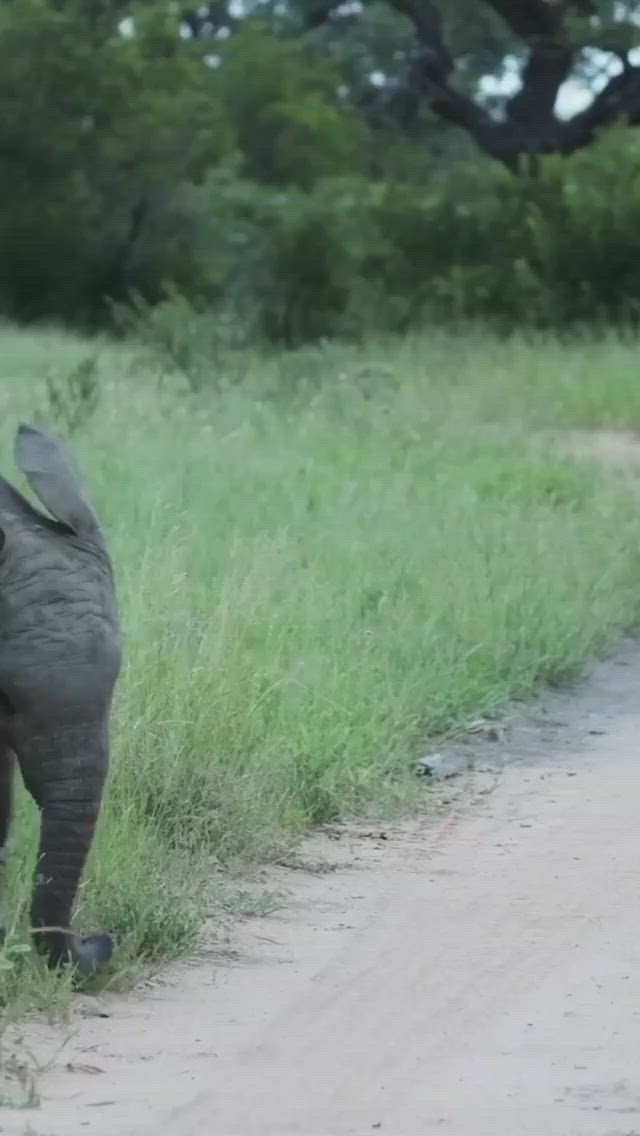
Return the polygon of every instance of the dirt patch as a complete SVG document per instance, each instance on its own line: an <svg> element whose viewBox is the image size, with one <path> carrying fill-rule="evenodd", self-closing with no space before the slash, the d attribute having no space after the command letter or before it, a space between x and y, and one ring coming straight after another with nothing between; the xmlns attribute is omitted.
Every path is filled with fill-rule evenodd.
<svg viewBox="0 0 640 1136"><path fill-rule="evenodd" d="M602 465L620 469L640 466L640 434L631 431L611 430L573 430L552 436L564 449L574 456L597 462Z"/></svg>
<svg viewBox="0 0 640 1136"><path fill-rule="evenodd" d="M478 771L440 788L447 809L411 825L333 829L308 840L294 866L266 872L263 886L288 896L284 909L237 926L225 953L217 947L190 964L171 968L160 981L125 998L79 999L67 1034L34 1022L10 1040L13 1061L35 1070L40 1107L0 1112L1 1132L45 1136L147 1136L164 1130L182 1136L213 1132L231 1136L349 1136L379 1131L401 1136L446 1132L450 1136L630 1134L640 1132L640 1000L637 818L640 812L640 651L630 643L616 657L599 666L577 692L549 691L532 711L514 711L504 734L472 741Z"/></svg>

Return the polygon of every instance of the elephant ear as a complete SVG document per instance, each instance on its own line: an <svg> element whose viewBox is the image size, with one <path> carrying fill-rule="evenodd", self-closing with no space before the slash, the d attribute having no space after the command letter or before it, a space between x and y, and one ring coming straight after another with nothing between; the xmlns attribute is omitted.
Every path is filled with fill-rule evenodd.
<svg viewBox="0 0 640 1136"><path fill-rule="evenodd" d="M42 427L21 423L18 429L15 442L15 458L17 466L26 476L31 486L53 517L79 535L95 531L98 524L96 516L85 495L81 476L70 454L59 438Z"/></svg>

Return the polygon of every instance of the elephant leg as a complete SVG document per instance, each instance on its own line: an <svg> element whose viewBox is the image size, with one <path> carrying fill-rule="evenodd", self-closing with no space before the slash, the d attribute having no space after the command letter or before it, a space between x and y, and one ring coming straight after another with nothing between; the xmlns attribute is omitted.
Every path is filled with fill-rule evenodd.
<svg viewBox="0 0 640 1136"><path fill-rule="evenodd" d="M84 974L91 973L111 957L111 938L107 935L97 935L81 938L70 930L73 907L82 873L91 845L100 808L105 771L98 763L59 756L56 746L46 745L41 740L25 761L21 751L18 755L26 786L41 811L41 829L31 908L31 923L35 943L52 967L68 963Z"/></svg>
<svg viewBox="0 0 640 1136"><path fill-rule="evenodd" d="M13 800L13 785L15 758L13 751L0 732L0 944L4 939L6 928L5 894L6 848L12 818Z"/></svg>

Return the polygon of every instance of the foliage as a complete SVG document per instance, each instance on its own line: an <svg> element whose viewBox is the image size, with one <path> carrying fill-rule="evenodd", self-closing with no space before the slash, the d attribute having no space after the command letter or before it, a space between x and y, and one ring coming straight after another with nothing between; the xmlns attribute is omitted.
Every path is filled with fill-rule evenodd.
<svg viewBox="0 0 640 1136"><path fill-rule="evenodd" d="M140 246L146 231L164 223L165 214L171 213L177 186L184 177L194 178L233 146L233 131L221 102L210 90L209 77L197 53L180 45L171 5L159 4L143 13L136 36L127 40L91 17L91 7L79 2L58 7L40 0L0 6L0 186L0 244L2 267L0 301L6 311L30 317L46 314L73 314L76 319L96 315L105 295L119 295L134 273L152 290L156 266L147 264Z"/></svg>
<svg viewBox="0 0 640 1136"><path fill-rule="evenodd" d="M265 25L247 23L220 51L219 87L236 130L239 148L244 157L244 174L266 184L294 185L309 188L322 177L352 172L359 167L366 137L364 125L350 106L339 98L340 73L332 63L321 59L312 60L306 46L298 40L278 40Z"/></svg>
<svg viewBox="0 0 640 1136"><path fill-rule="evenodd" d="M190 392L196 394L205 388L220 385L222 373L228 375L237 357L233 352L248 344L252 330L242 325L233 309L225 310L221 305L215 310L201 310L175 289L168 287L159 303L151 305L139 294L131 295L130 302L111 306L115 328L137 349L132 362L132 371L146 370L155 374L160 389L170 379L181 378Z"/></svg>
<svg viewBox="0 0 640 1136"><path fill-rule="evenodd" d="M70 369L57 374L50 371L46 375L44 383L44 391L35 410L36 419L61 429L64 434L71 436L86 425L97 411L99 405L100 393L97 355L89 355Z"/></svg>
<svg viewBox="0 0 640 1136"><path fill-rule="evenodd" d="M321 0L282 8L266 3L242 19L203 7L190 37L172 0L87 4L85 0L23 0L0 5L0 314L25 320L54 317L78 325L125 325L183 376L192 390L207 384L231 349L259 339L292 345L333 335L358 337L372 327L401 331L432 314L439 318L485 316L506 325L635 318L640 294L637 249L640 153L635 133L620 125L571 159L551 155L516 176L465 149L463 132L451 134L423 101L401 131L392 105L401 92L400 74L411 64L413 38L397 4L368 4L327 21ZM516 33L485 6L466 1L446 12L442 33L454 47L464 99L474 100L483 68L499 71ZM609 3L598 37L615 23L617 50L628 49L629 12L619 20ZM379 98L370 79L378 60Z"/></svg>
<svg viewBox="0 0 640 1136"><path fill-rule="evenodd" d="M405 331L427 319L466 320L482 317L505 329L516 326L556 327L596 320L636 320L640 293L640 145L622 131L609 133L594 149L565 160L549 158L537 176L515 179L501 167L475 161L434 173L428 187L409 182L360 178L324 179L310 192L265 188L229 170L209 177L189 199L201 237L193 261L193 279L199 281L189 304L213 316L224 311L232 326L244 331L244 342L261 338L290 345L334 336L359 338L370 330ZM194 352L206 351L208 336L204 322Z"/></svg>

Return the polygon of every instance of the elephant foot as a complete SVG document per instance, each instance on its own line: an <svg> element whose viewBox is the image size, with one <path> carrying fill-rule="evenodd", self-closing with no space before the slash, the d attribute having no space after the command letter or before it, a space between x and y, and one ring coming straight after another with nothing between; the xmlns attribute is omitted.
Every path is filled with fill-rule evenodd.
<svg viewBox="0 0 640 1136"><path fill-rule="evenodd" d="M70 962L79 977L90 977L110 961L113 951L113 943L110 935L106 933L98 933L84 937L72 934L68 936Z"/></svg>
<svg viewBox="0 0 640 1136"><path fill-rule="evenodd" d="M67 966L71 967L79 978L89 978L110 961L113 951L113 944L110 935L106 933L100 933L87 936L82 936L72 933L42 931L33 933L38 950L46 956L47 964L51 969Z"/></svg>

